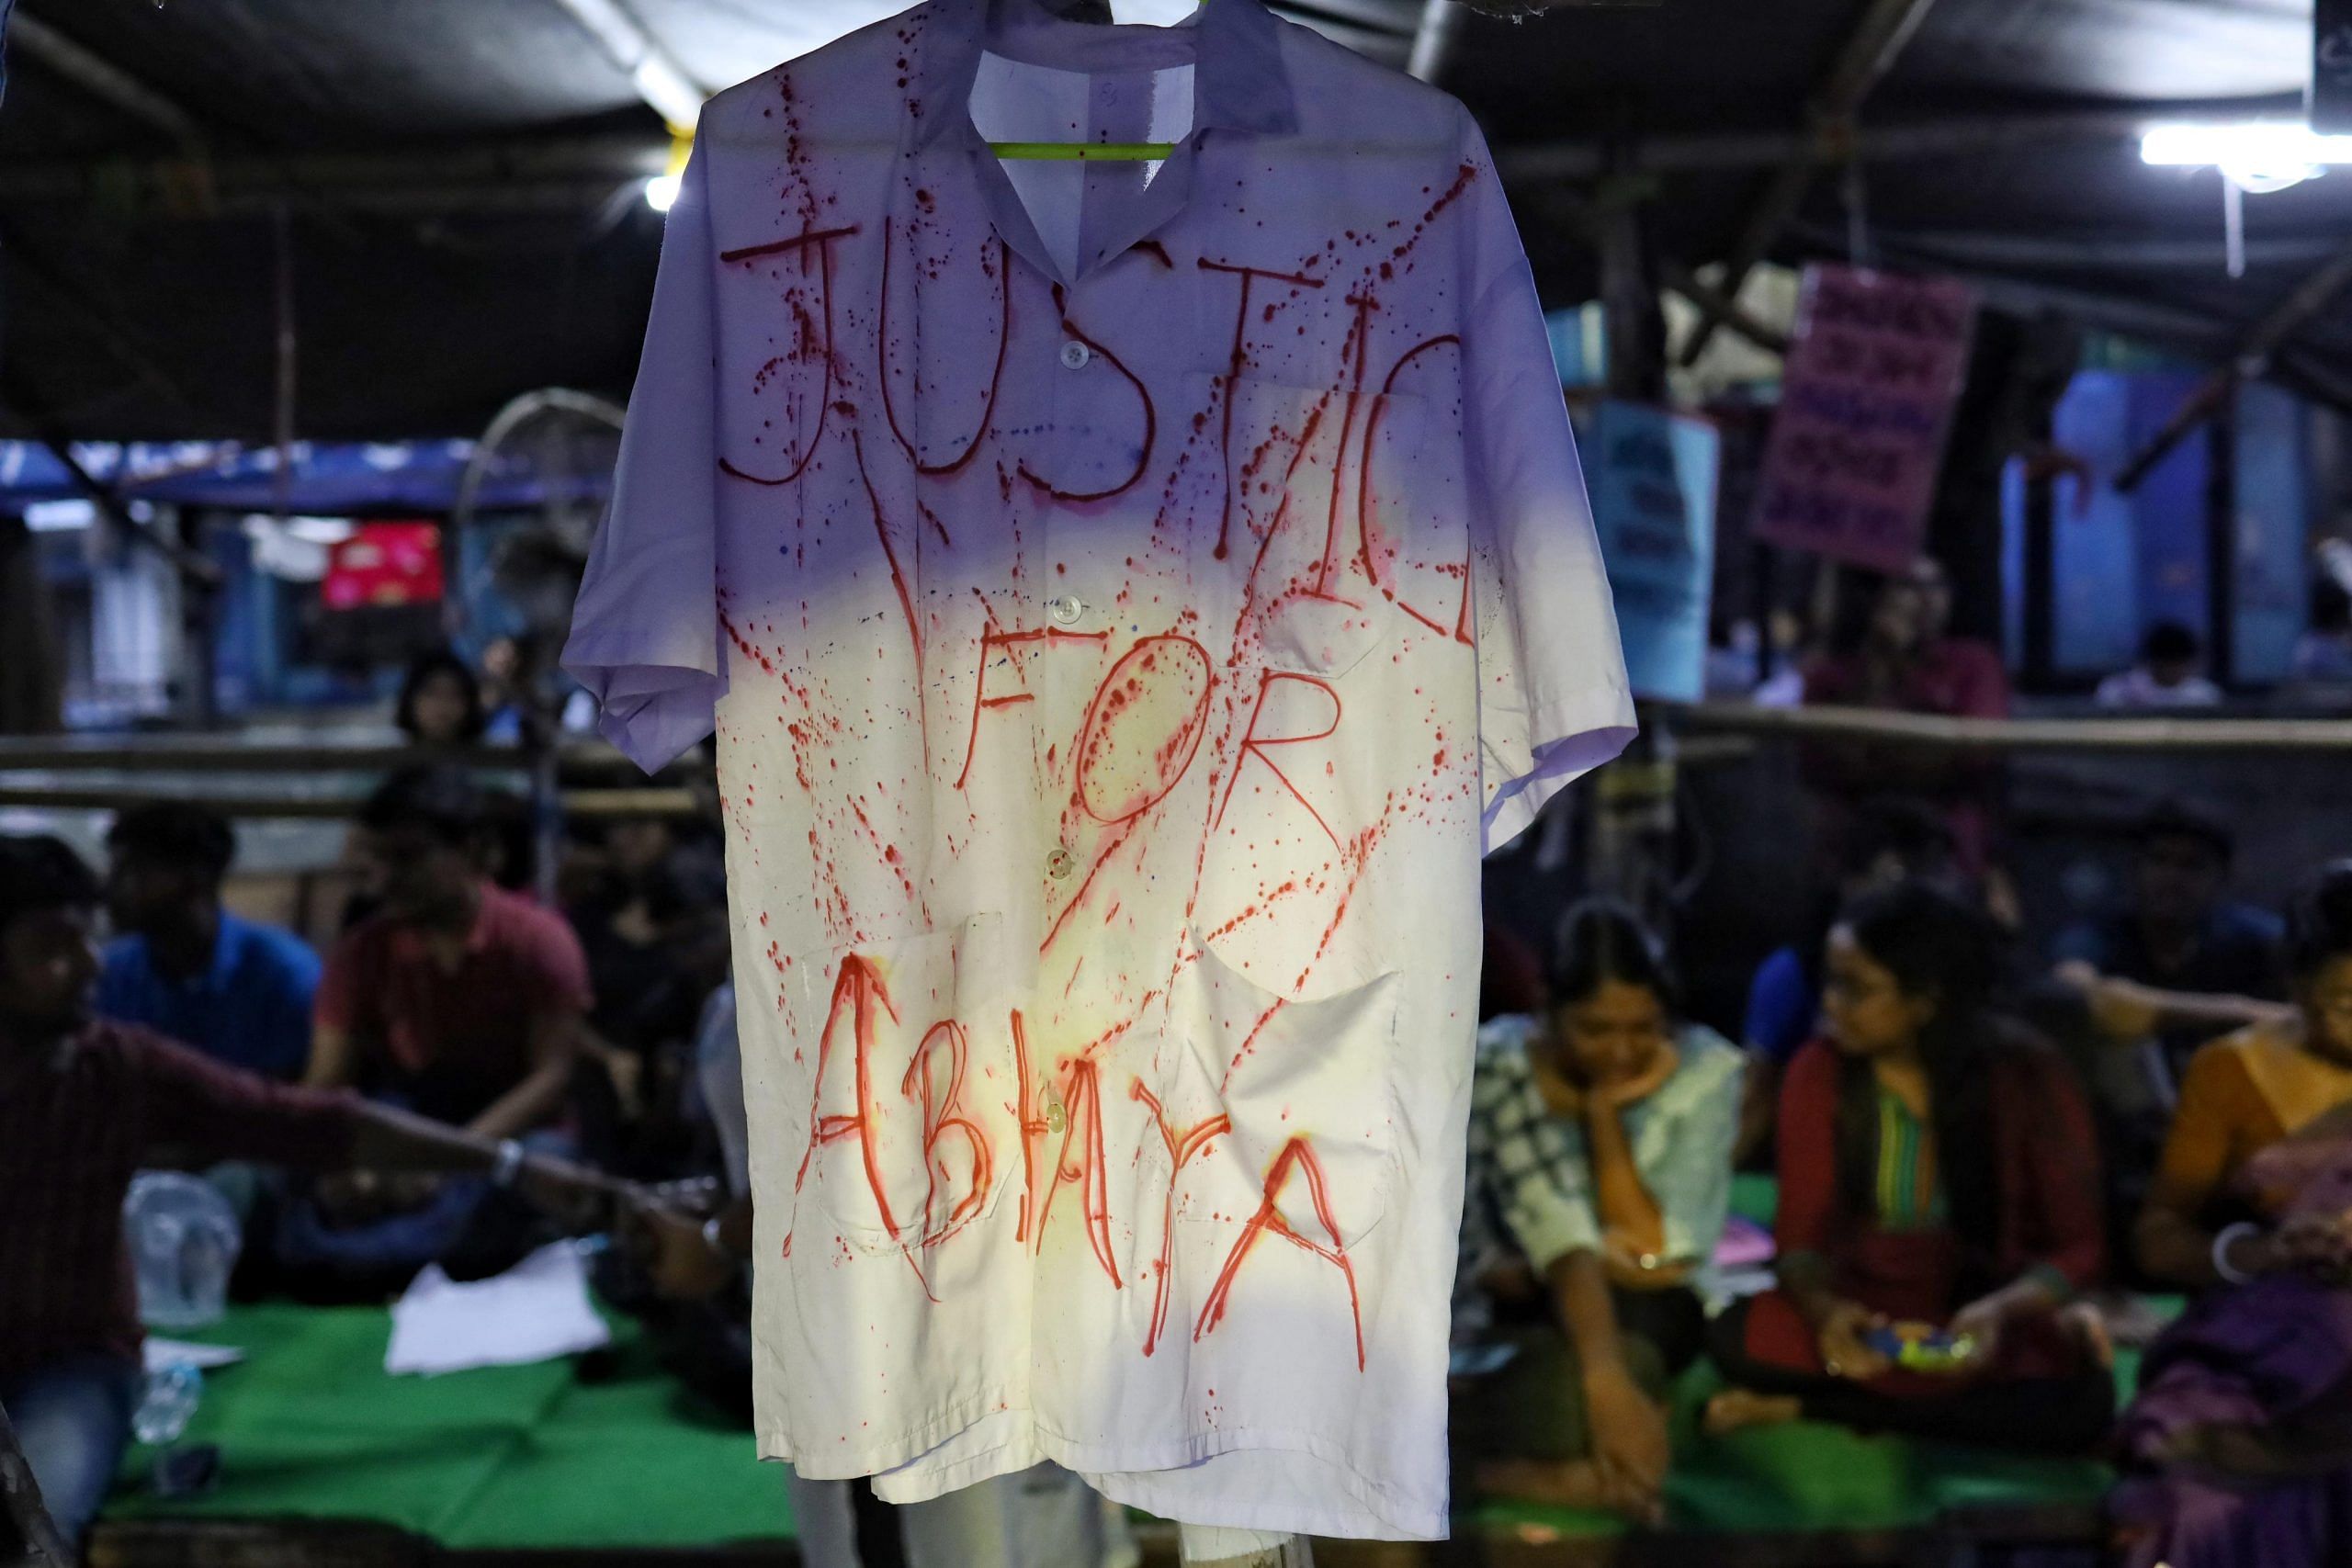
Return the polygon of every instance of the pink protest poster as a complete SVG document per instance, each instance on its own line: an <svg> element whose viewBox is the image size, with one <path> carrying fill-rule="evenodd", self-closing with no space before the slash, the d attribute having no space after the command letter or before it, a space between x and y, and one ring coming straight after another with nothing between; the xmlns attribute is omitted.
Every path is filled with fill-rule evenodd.
<svg viewBox="0 0 2352 1568"><path fill-rule="evenodd" d="M1762 463L1753 535L1763 541L1883 571L1905 568L1919 554L1951 412L1964 381L1975 305L1973 290L1951 279L1909 277L1820 264L1807 267L1778 412Z"/></svg>

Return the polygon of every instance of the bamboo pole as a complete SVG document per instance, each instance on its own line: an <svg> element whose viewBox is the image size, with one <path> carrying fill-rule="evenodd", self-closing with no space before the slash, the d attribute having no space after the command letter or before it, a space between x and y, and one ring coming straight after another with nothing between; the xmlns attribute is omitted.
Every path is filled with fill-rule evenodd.
<svg viewBox="0 0 2352 1568"><path fill-rule="evenodd" d="M115 811L160 799L187 800L207 806L231 818L347 819L356 815L362 797L301 797L231 793L194 795L179 790L90 785L0 785L0 807ZM693 818L705 813L707 797L689 788L653 787L634 789L582 789L561 792L561 808L565 817L605 819L620 818Z"/></svg>
<svg viewBox="0 0 2352 1568"><path fill-rule="evenodd" d="M1864 739L1930 749L1990 751L2253 751L2314 752L2352 751L2352 719L2121 717L1969 718L1826 706L1786 708L1728 703L1659 705L1651 711L1680 728L1704 732L1834 739Z"/></svg>

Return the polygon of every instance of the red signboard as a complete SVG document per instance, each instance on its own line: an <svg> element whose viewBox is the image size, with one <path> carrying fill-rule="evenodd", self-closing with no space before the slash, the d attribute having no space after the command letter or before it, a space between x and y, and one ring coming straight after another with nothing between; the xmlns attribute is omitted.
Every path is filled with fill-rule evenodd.
<svg viewBox="0 0 2352 1568"><path fill-rule="evenodd" d="M1919 555L1951 416L1964 380L1975 308L1973 290L1951 280L1905 277L1832 265L1808 266L1782 388L1759 479L1753 535L1763 540L1879 570L1902 570Z"/></svg>
<svg viewBox="0 0 2352 1568"><path fill-rule="evenodd" d="M322 598L327 608L338 610L436 604L444 597L444 581L439 526L429 522L367 522L351 536L331 547L329 567L322 586Z"/></svg>

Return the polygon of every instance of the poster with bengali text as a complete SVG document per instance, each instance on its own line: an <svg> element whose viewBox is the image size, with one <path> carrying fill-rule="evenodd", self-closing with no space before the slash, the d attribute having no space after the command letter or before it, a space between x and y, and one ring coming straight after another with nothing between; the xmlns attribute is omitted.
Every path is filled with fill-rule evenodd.
<svg viewBox="0 0 2352 1568"><path fill-rule="evenodd" d="M1818 264L1807 269L1777 412L1763 462L1752 533L1762 540L1878 571L1906 568L1920 551L1952 410L1964 382L1976 302L1973 289L1951 279L1911 277Z"/></svg>

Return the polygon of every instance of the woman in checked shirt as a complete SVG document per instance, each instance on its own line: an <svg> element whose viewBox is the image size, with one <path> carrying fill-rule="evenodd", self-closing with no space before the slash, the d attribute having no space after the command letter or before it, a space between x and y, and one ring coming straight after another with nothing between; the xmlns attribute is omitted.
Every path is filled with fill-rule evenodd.
<svg viewBox="0 0 2352 1568"><path fill-rule="evenodd" d="M1458 1451L1479 1463L1476 1478L1482 1490L1656 1518L1668 1462L1667 1387L1702 1348L1705 1318L1691 1277L1710 1259L1725 1221L1743 1057L1717 1033L1677 1018L1675 982L1653 939L1629 910L1593 903L1570 912L1545 975L1550 1004L1543 1014L1498 1017L1481 1029L1470 1131L1464 1269L1494 1299L1513 1364L1464 1391L1455 1421Z"/></svg>

